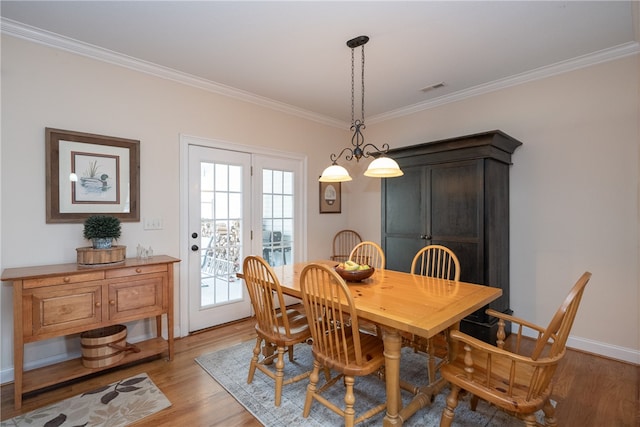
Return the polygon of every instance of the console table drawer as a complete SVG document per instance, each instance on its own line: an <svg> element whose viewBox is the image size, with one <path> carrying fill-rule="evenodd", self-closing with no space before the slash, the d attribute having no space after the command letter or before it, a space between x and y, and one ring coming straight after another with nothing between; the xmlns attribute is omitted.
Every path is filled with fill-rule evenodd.
<svg viewBox="0 0 640 427"><path fill-rule="evenodd" d="M105 276L104 271L91 271L91 272L58 276L29 279L24 280L23 285L24 289L34 288L54 285L58 285L78 283L82 283L104 279Z"/></svg>
<svg viewBox="0 0 640 427"><path fill-rule="evenodd" d="M167 271L167 265L157 264L159 265L141 265L134 267L109 270L106 271L106 278L116 278L129 276L133 276L142 274L159 273L163 273Z"/></svg>

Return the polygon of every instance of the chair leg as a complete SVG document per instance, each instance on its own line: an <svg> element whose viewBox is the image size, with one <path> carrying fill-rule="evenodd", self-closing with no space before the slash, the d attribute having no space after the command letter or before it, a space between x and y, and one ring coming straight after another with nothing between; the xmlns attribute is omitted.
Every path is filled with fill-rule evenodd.
<svg viewBox="0 0 640 427"><path fill-rule="evenodd" d="M283 384L284 380L284 356L285 348L280 345L277 349L278 354L277 356L277 360L275 365L276 369L275 378L275 405L276 407L280 406L281 402Z"/></svg>
<svg viewBox="0 0 640 427"><path fill-rule="evenodd" d="M290 345L288 348L289 361L292 362L294 361L294 345Z"/></svg>
<svg viewBox="0 0 640 427"><path fill-rule="evenodd" d="M555 417L555 408L551 403L549 399L547 399L543 408L543 411L545 415L544 419L546 427L557 427L557 421Z"/></svg>
<svg viewBox="0 0 640 427"><path fill-rule="evenodd" d="M307 387L305 402L303 410L303 417L306 418L309 416L312 402L317 389L317 385L319 378L320 363L314 359L313 368L312 372L309 377L310 381Z"/></svg>
<svg viewBox="0 0 640 427"><path fill-rule="evenodd" d="M344 415L345 423L345 427L353 427L354 425L355 415L354 402L355 404L354 385L355 380L353 376L348 376L344 375L344 382L346 387L345 398L344 397L345 405Z"/></svg>
<svg viewBox="0 0 640 427"><path fill-rule="evenodd" d="M440 427L450 427L453 420L454 414L455 409L458 404L458 393L460 392L460 388L458 386L451 384L451 391L446 400L446 406L443 410L440 423Z"/></svg>
<svg viewBox="0 0 640 427"><path fill-rule="evenodd" d="M471 396L470 403L470 408L472 411L476 411L477 406L478 402L478 398L476 395L472 394Z"/></svg>
<svg viewBox="0 0 640 427"><path fill-rule="evenodd" d="M537 422L536 418L534 414L528 414L522 417L525 423L525 426L530 427L535 427L537 426Z"/></svg>
<svg viewBox="0 0 640 427"><path fill-rule="evenodd" d="M250 363L249 371L247 381L248 385L252 382L255 372L258 361L258 356L260 353L262 339L259 336L256 340L256 344L253 351L253 356Z"/></svg>

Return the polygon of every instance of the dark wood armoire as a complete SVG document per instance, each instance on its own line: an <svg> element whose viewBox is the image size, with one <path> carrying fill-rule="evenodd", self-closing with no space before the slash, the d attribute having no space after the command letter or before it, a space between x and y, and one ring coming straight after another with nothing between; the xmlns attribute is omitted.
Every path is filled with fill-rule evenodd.
<svg viewBox="0 0 640 427"><path fill-rule="evenodd" d="M413 257L419 249L430 244L440 244L448 247L456 253L461 265L461 281L502 288L503 296L489 305L492 309L510 314L509 301L509 174L512 153L523 143L497 130L390 150L388 155L397 161L404 173L403 177L384 179L382 185L382 246L384 250L388 269L409 271ZM484 307L461 321L461 330L486 342L496 343L497 320L487 317Z"/></svg>

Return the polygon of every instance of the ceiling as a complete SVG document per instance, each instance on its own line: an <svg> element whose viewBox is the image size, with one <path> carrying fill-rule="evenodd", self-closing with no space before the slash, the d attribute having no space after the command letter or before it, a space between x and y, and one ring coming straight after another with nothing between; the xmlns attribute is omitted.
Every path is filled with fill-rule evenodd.
<svg viewBox="0 0 640 427"><path fill-rule="evenodd" d="M638 23L640 14L637 1L377 1L289 1L285 2L267 1L4 1L0 3L3 33L50 45L280 109L338 126L351 122L351 52L345 41L360 35L371 37L365 48L365 115L368 123L402 115L466 97L568 70L640 52ZM356 80L356 119L360 113L359 81ZM356 49L356 79L359 75L360 54ZM443 82L443 87L425 91L421 89Z"/></svg>

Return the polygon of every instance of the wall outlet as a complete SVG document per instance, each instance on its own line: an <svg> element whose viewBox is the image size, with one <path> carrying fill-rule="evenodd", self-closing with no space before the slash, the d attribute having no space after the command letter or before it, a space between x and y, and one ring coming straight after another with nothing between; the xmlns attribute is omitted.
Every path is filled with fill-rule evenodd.
<svg viewBox="0 0 640 427"><path fill-rule="evenodd" d="M159 230L163 228L162 218L158 217L150 217L148 218L144 218L143 222L143 226L144 230Z"/></svg>

